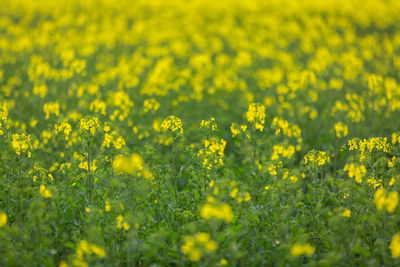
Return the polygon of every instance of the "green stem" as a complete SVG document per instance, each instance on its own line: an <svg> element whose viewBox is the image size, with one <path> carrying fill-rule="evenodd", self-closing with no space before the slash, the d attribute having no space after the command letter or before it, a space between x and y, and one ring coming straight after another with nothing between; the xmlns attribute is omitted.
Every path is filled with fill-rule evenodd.
<svg viewBox="0 0 400 267"><path fill-rule="evenodd" d="M92 183L91 170L90 166L91 168L90 149L90 127L89 129L89 138L87 144L87 156L88 174L88 187L89 195L88 200L89 198L89 204L91 204L92 200Z"/></svg>

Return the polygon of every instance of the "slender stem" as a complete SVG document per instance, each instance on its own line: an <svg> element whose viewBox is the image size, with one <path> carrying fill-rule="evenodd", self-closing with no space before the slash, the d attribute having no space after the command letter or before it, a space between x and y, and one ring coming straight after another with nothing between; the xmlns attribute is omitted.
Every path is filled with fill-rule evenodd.
<svg viewBox="0 0 400 267"><path fill-rule="evenodd" d="M91 204L92 200L92 183L91 170L90 166L91 168L90 149L90 126L89 128L89 138L87 142L87 156L88 174L88 182L89 200L89 204Z"/></svg>
<svg viewBox="0 0 400 267"><path fill-rule="evenodd" d="M254 139L252 148L253 148L252 154L253 162L253 170L252 174L253 178L253 194L255 201L256 205L257 203L256 186L256 172L257 168L256 163L256 152L257 144L256 139Z"/></svg>
<svg viewBox="0 0 400 267"><path fill-rule="evenodd" d="M172 157L173 173L173 184L175 191L175 201L177 207L178 205L178 184L176 170L176 153L175 136L173 136L172 149L173 159Z"/></svg>

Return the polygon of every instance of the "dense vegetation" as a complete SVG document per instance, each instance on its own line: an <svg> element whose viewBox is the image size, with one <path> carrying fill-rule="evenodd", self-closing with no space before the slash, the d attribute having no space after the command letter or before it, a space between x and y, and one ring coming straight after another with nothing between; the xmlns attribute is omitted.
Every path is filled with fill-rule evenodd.
<svg viewBox="0 0 400 267"><path fill-rule="evenodd" d="M11 266L230 266L365 266L400 265L400 210L398 206L400 183L400 1L330 1L259 0L237 1L174 0L166 1L77 0L61 1L39 0L3 0L0 6L0 266Z"/></svg>

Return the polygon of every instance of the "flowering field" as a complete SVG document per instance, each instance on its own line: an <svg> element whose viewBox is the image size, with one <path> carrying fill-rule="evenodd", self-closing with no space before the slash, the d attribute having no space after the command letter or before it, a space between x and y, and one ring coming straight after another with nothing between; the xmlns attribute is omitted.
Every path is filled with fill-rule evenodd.
<svg viewBox="0 0 400 267"><path fill-rule="evenodd" d="M400 131L400 2L395 0L303 1L287 0L171 1L77 0L2 0L0 7L0 266L300 266L400 266Z"/></svg>

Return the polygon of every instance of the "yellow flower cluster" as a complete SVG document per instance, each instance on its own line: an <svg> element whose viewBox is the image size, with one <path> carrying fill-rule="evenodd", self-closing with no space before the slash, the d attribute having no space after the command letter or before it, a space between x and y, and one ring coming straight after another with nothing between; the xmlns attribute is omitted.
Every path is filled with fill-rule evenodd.
<svg viewBox="0 0 400 267"><path fill-rule="evenodd" d="M118 215L117 218L117 227L118 229L122 229L122 228L126 231L128 231L130 228L130 226L128 222L123 219L125 218L121 215Z"/></svg>
<svg viewBox="0 0 400 267"><path fill-rule="evenodd" d="M223 220L227 223L231 222L233 218L232 208L228 205L229 204L223 203L219 204L214 202L210 202L203 205L200 212L200 216L205 219L209 219L213 218L221 220Z"/></svg>
<svg viewBox="0 0 400 267"><path fill-rule="evenodd" d="M72 262L74 266L81 267L88 267L88 265L86 261L85 260L85 255L95 255L100 258L104 258L106 255L104 248L98 245L90 243L84 240L81 240L76 249L76 257Z"/></svg>
<svg viewBox="0 0 400 267"><path fill-rule="evenodd" d="M242 203L243 201L248 202L251 200L251 195L247 192L239 192L239 190L236 186L229 194L231 198L236 199L237 203Z"/></svg>
<svg viewBox="0 0 400 267"><path fill-rule="evenodd" d="M204 167L210 170L216 165L219 164L219 165L223 165L223 160L225 147L226 145L226 140L214 138L210 140L204 140L204 147L206 147L202 149L197 153L197 157L202 160L203 167Z"/></svg>
<svg viewBox="0 0 400 267"><path fill-rule="evenodd" d="M3 135L4 134L3 129L3 127L7 122L8 111L5 105L2 105L0 102L0 135Z"/></svg>
<svg viewBox="0 0 400 267"><path fill-rule="evenodd" d="M33 87L33 94L38 95L43 99L46 95L48 91L47 86L44 84L38 84Z"/></svg>
<svg viewBox="0 0 400 267"><path fill-rule="evenodd" d="M297 243L293 245L290 250L291 255L294 257L303 256L301 255L309 256L313 255L315 251L315 247L307 243L305 244L301 244Z"/></svg>
<svg viewBox="0 0 400 267"><path fill-rule="evenodd" d="M42 197L45 198L51 198L52 196L52 194L50 190L45 187L47 186L43 185L40 185L40 187L39 191Z"/></svg>
<svg viewBox="0 0 400 267"><path fill-rule="evenodd" d="M217 128L217 123L215 122L215 118L212 117L210 120L202 120L201 124L200 125L201 128L210 129L211 131L215 131Z"/></svg>
<svg viewBox="0 0 400 267"><path fill-rule="evenodd" d="M182 252L188 256L190 260L196 262L200 260L204 253L209 253L215 251L217 248L217 243L211 239L209 233L200 232L193 236L187 236L183 239L185 239L184 243L181 247Z"/></svg>
<svg viewBox="0 0 400 267"><path fill-rule="evenodd" d="M350 218L351 216L351 210L347 209L346 208L342 214L343 218L344 217Z"/></svg>
<svg viewBox="0 0 400 267"><path fill-rule="evenodd" d="M364 165L359 165L352 163L348 164L346 164L344 168L344 171L347 171L348 173L349 178L354 178L357 183L361 183L363 178L367 172L367 170Z"/></svg>
<svg viewBox="0 0 400 267"><path fill-rule="evenodd" d="M143 111L146 113L152 110L155 111L157 111L160 107L160 103L158 102L153 98L149 99L144 100L143 105Z"/></svg>
<svg viewBox="0 0 400 267"><path fill-rule="evenodd" d="M325 163L330 161L330 157L327 155L325 151L318 151L314 150L309 152L304 156L304 162L305 164L309 164L321 166L327 164Z"/></svg>
<svg viewBox="0 0 400 267"><path fill-rule="evenodd" d="M78 167L81 169L88 171L89 169L88 163L85 159L84 161L82 160ZM97 166L96 165L97 159L94 160L94 161L90 163L90 170L93 172L97 170Z"/></svg>
<svg viewBox="0 0 400 267"><path fill-rule="evenodd" d="M55 134L60 134L58 133L63 132L65 140L69 140L69 136L72 130L72 128L70 124L66 121L64 121L59 124L55 124Z"/></svg>
<svg viewBox="0 0 400 267"><path fill-rule="evenodd" d="M80 119L79 127L81 132L90 132L91 135L94 135L96 131L100 126L99 119L96 117L92 117L94 118L88 118L90 119L84 118Z"/></svg>
<svg viewBox="0 0 400 267"><path fill-rule="evenodd" d="M396 162L396 156L393 156L391 160L388 160L388 166L389 168L393 168L395 166Z"/></svg>
<svg viewBox="0 0 400 267"><path fill-rule="evenodd" d="M397 191L393 191L386 194L386 193L385 189L381 187L375 192L374 197L374 202L378 210L382 210L382 209L386 208L387 212L392 213L393 213L398 204L399 200L399 195Z"/></svg>
<svg viewBox="0 0 400 267"><path fill-rule="evenodd" d="M262 104L257 103L254 103L250 104L247 112L246 113L246 117L247 121L253 124L254 124L255 128L260 131L262 132L264 128L265 120L265 106Z"/></svg>
<svg viewBox="0 0 400 267"><path fill-rule="evenodd" d="M297 138L299 143L303 142L302 141L301 136L301 130L299 126L295 124L290 124L288 121L278 117L274 117L271 125L275 130L275 134L278 135L278 134L282 134L289 137L293 137Z"/></svg>
<svg viewBox="0 0 400 267"><path fill-rule="evenodd" d="M27 153L28 157L32 156L31 155L30 148L31 150L31 140L30 135L25 135L25 133L21 133L23 134L13 134L12 137L12 146L17 155L21 155L21 153Z"/></svg>
<svg viewBox="0 0 400 267"><path fill-rule="evenodd" d="M238 126L236 123L232 123L230 129L232 134L232 138L234 138L239 134L241 133L239 132L246 132L247 128L247 125L242 125Z"/></svg>
<svg viewBox="0 0 400 267"><path fill-rule="evenodd" d="M117 108L110 117L110 121L114 121L117 117L119 121L122 121L128 116L131 109L134 105L134 102L130 100L129 96L126 92L121 90L121 91L114 92L110 92L107 101L107 103L111 105L117 107Z"/></svg>
<svg viewBox="0 0 400 267"><path fill-rule="evenodd" d="M2 212L0 212L0 228L4 226L7 222L7 217L6 213Z"/></svg>
<svg viewBox="0 0 400 267"><path fill-rule="evenodd" d="M174 116L169 116L162 122L161 126L161 130L165 132L170 131L173 133L177 132L179 133L183 133L182 122L180 119Z"/></svg>
<svg viewBox="0 0 400 267"><path fill-rule="evenodd" d="M282 162L280 161L279 160L277 165L273 164L270 164L268 167L268 172L271 174L269 175L276 176L277 174L277 168L282 165Z"/></svg>
<svg viewBox="0 0 400 267"><path fill-rule="evenodd" d="M49 119L51 114L53 114L58 117L59 116L59 112L60 108L58 103L56 102L51 102L49 103L45 103L43 107L43 109L46 115L46 119Z"/></svg>
<svg viewBox="0 0 400 267"><path fill-rule="evenodd" d="M367 179L367 183L373 186L373 188L381 187L382 185L382 179L376 179L375 177L371 177Z"/></svg>
<svg viewBox="0 0 400 267"><path fill-rule="evenodd" d="M391 137L392 137L392 140L391 141L394 146L396 143L400 143L400 133L393 133Z"/></svg>
<svg viewBox="0 0 400 267"><path fill-rule="evenodd" d="M389 144L386 137L385 138L377 137L371 137L373 138L364 139L362 140L357 138L351 139L348 141L349 151L356 150L360 151L360 160L361 162L365 158L366 152L372 152L372 150L380 151L384 152L388 152L389 146Z"/></svg>
<svg viewBox="0 0 400 267"><path fill-rule="evenodd" d="M132 175L139 171L143 169L143 165L144 163L142 158L139 154L135 153L133 153L129 158L122 156L124 155L119 155L114 159L113 163L113 167L116 172L121 173L131 174Z"/></svg>
<svg viewBox="0 0 400 267"><path fill-rule="evenodd" d="M393 258L399 258L400 256L400 232L397 232L392 238L389 248L390 248L391 252Z"/></svg>
<svg viewBox="0 0 400 267"><path fill-rule="evenodd" d="M106 114L107 104L105 102L98 99L96 99L92 101L89 107L89 110L98 113L102 114L104 117Z"/></svg>
<svg viewBox="0 0 400 267"><path fill-rule="evenodd" d="M336 134L337 138L339 138L346 137L348 134L348 129L347 125L346 125L341 122L336 122L338 123L335 123L334 127Z"/></svg>
<svg viewBox="0 0 400 267"><path fill-rule="evenodd" d="M280 155L284 157L290 159L293 155L295 152L295 148L293 145L289 145L286 149L284 146L280 145L274 145L273 148L273 152L271 156L271 160L278 160L280 157Z"/></svg>
<svg viewBox="0 0 400 267"><path fill-rule="evenodd" d="M120 149L126 144L124 138L116 133L116 131L112 131L114 132L108 133L106 132L104 136L104 140L102 144L103 147L110 147L110 146L112 143L114 147L119 150Z"/></svg>

